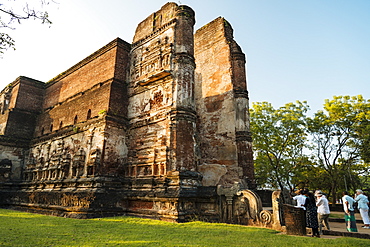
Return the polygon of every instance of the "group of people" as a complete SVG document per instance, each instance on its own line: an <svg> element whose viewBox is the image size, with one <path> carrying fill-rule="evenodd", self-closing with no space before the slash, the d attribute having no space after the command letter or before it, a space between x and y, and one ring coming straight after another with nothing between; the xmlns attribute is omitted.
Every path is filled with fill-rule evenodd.
<svg viewBox="0 0 370 247"><path fill-rule="evenodd" d="M330 229L329 220L330 210L329 206L329 202L324 193L320 190L316 190L315 193L311 192L306 189L298 190L293 198L297 203L297 207L303 208L306 213L306 227L311 228L312 230L312 237L320 237L322 234L322 229L324 225L328 231ZM364 223L363 228L370 229L369 212L369 201L366 195L364 195L362 190L356 190L356 194L355 198L350 197L346 191L343 194L342 200L345 214L345 219L347 230L350 232L357 232L356 222L354 212L354 205L357 201L357 207L359 210Z"/></svg>
<svg viewBox="0 0 370 247"><path fill-rule="evenodd" d="M324 223L327 229L330 230L328 219L330 214L329 203L326 197L322 192L318 190L314 193L313 193L306 189L302 190L299 190L295 193L298 194L292 198L297 201L297 207L303 208L306 213L306 227L311 228L312 230L312 237L320 237L320 234L322 234L322 228Z"/></svg>
<svg viewBox="0 0 370 247"><path fill-rule="evenodd" d="M345 214L345 220L348 232L358 232L356 224L355 213L354 205L357 201L357 207L359 211L364 224L363 228L368 229L370 229L369 210L369 201L367 196L363 194L363 190L358 189L356 192L355 198L353 198L349 195L347 191L343 192L343 194L342 201Z"/></svg>

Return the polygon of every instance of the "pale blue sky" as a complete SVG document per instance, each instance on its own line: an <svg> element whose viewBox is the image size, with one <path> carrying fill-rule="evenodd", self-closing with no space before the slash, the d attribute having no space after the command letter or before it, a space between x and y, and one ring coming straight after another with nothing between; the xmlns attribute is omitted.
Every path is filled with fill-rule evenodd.
<svg viewBox="0 0 370 247"><path fill-rule="evenodd" d="M295 0L182 0L174 2L192 7L196 13L196 29L206 24L219 16L225 17L233 26L235 38L247 56L248 88L251 102L266 101L270 102L277 108L288 102L307 100L313 111L321 110L324 99L330 99L335 95L355 95L362 94L365 98L370 99L370 0L313 0L307 1ZM2 88L20 75L26 76L43 81L47 81L75 64L117 37L131 42L137 24L168 1L157 0L57 0L60 4L51 6L49 11L53 24L50 28L40 25L36 22L25 22L11 33L16 40L16 51L8 51L0 61L0 87Z"/></svg>

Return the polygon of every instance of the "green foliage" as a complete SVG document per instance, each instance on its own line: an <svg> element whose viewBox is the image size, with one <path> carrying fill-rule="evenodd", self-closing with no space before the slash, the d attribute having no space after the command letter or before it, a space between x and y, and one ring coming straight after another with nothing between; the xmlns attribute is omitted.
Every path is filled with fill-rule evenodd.
<svg viewBox="0 0 370 247"><path fill-rule="evenodd" d="M306 102L297 101L296 103L289 103L278 109L274 109L270 103L266 102L253 103L250 113L251 130L253 138L253 147L255 156L256 179L258 184L263 185L267 184L273 187L282 189L287 187L291 189L295 187L294 183L299 181L294 181L295 176L300 174L303 166L309 159L303 153L304 148L306 148L306 142L307 136L305 128L306 124L306 113L309 108Z"/></svg>
<svg viewBox="0 0 370 247"><path fill-rule="evenodd" d="M107 112L107 110L103 109L105 110L101 110L97 113L100 115L105 115Z"/></svg>
<svg viewBox="0 0 370 247"><path fill-rule="evenodd" d="M369 155L368 146L369 141L370 111L370 101L365 99L360 95L358 96L334 96L332 100L325 100L324 111L318 111L308 122L308 129L313 141L315 148L315 156L317 164L324 171L331 182L329 189L329 193L332 197L332 201L335 201L341 190L354 190L361 187L361 181L357 175L367 175Z"/></svg>
<svg viewBox="0 0 370 247"><path fill-rule="evenodd" d="M325 239L309 239L305 237L300 237L277 234L278 232L268 229L215 223L193 222L181 224L152 220L128 217L117 217L85 220L56 217L33 214L15 211L0 209L0 246L214 246L280 246L359 246L369 246L370 240L351 238Z"/></svg>
<svg viewBox="0 0 370 247"><path fill-rule="evenodd" d="M268 185L274 188L300 188L307 187L313 189L320 189L327 193L334 203L343 190L355 191L355 189L368 187L370 183L369 174L370 149L370 100L366 100L360 95L358 96L336 96L331 100L325 100L324 109L315 113L313 117L307 117L306 113L308 109L306 102L289 103L278 109L274 109L272 105L266 102L254 103L250 111L251 121L251 129L253 137L253 145L255 157L255 169L257 184L262 185Z"/></svg>

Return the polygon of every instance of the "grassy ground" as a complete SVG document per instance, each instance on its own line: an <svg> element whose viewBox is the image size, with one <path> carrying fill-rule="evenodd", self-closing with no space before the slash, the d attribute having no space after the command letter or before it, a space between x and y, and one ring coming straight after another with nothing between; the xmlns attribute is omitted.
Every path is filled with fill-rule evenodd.
<svg viewBox="0 0 370 247"><path fill-rule="evenodd" d="M82 220L39 215L9 210L0 209L0 246L220 246L224 247L235 246L291 246L357 246L370 246L370 240L352 238L322 239L305 237L289 236L268 229L222 224L195 222L180 224L144 219L128 217L118 217Z"/></svg>

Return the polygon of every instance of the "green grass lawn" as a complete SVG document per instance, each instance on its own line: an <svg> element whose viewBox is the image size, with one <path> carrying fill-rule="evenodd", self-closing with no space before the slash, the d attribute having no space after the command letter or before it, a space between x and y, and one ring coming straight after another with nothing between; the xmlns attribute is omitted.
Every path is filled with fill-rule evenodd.
<svg viewBox="0 0 370 247"><path fill-rule="evenodd" d="M220 246L224 247L235 246L291 246L357 246L370 246L370 240L351 238L325 239L292 236L288 236L269 229L215 223L193 222L181 224L129 217L117 217L85 220L55 217L8 210L0 209L0 246Z"/></svg>

